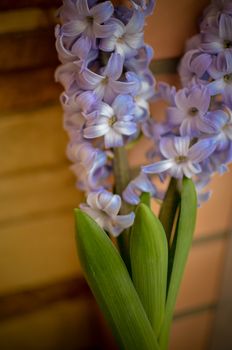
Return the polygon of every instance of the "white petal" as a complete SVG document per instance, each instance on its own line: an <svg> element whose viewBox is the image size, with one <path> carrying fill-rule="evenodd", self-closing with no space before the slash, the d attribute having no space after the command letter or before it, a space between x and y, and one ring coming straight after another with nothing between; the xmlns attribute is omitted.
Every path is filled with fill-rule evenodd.
<svg viewBox="0 0 232 350"><path fill-rule="evenodd" d="M175 137L174 140L174 145L178 154L178 155L183 156L187 156L188 154L190 142L190 137L188 136L185 136L181 137Z"/></svg>
<svg viewBox="0 0 232 350"><path fill-rule="evenodd" d="M173 160L165 160L161 161L145 166L142 167L142 171L145 173L155 174L156 173L161 173L171 168L175 164Z"/></svg>
<svg viewBox="0 0 232 350"><path fill-rule="evenodd" d="M96 138L105 135L109 130L109 125L107 124L99 124L101 125L97 125L86 127L84 130L84 137L87 138Z"/></svg>
<svg viewBox="0 0 232 350"><path fill-rule="evenodd" d="M113 129L109 129L109 130L106 134L104 139L105 145L106 148L110 148L123 146L123 139L122 135L119 134L115 131Z"/></svg>

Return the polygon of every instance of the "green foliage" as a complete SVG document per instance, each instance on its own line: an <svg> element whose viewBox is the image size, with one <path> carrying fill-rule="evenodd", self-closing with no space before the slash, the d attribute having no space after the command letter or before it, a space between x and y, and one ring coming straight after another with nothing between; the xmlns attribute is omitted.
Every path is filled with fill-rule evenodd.
<svg viewBox="0 0 232 350"><path fill-rule="evenodd" d="M158 344L150 323L131 280L125 265L114 245L106 234L96 223L96 222L85 213L78 209L75 210L76 226L76 238L79 257L90 287L97 301L110 325L116 339L121 349L132 350L159 350Z"/></svg>
<svg viewBox="0 0 232 350"><path fill-rule="evenodd" d="M148 206L144 204L140 204L137 208L134 224L131 231L130 250L132 273L133 282L156 335L158 336L162 323L164 317L166 296L167 270L168 260L168 247L165 232L160 222L152 212Z"/></svg>
<svg viewBox="0 0 232 350"><path fill-rule="evenodd" d="M191 179L184 178L182 185L181 198L180 211L176 234L175 241L175 247L173 263L167 297L166 305L166 309L164 321L159 340L161 350L166 350L168 345L168 341L171 324L172 319L177 296L182 278L188 255L192 242L196 219L197 198L196 196L195 187Z"/></svg>

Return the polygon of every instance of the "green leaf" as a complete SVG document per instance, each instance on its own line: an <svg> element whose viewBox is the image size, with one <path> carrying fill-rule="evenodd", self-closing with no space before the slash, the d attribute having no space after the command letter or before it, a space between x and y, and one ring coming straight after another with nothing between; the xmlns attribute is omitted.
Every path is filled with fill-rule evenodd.
<svg viewBox="0 0 232 350"><path fill-rule="evenodd" d="M143 192L140 197L141 203L146 204L150 209L150 193L147 192Z"/></svg>
<svg viewBox="0 0 232 350"><path fill-rule="evenodd" d="M134 287L124 263L114 245L104 231L85 213L78 209L75 209L76 225L76 238L78 251L80 260L90 287L97 301L110 325L116 339L121 349L132 350L136 349L139 350L158 350L159 348L155 335Z"/></svg>
<svg viewBox="0 0 232 350"><path fill-rule="evenodd" d="M168 259L168 248L166 236L163 228L160 222L152 212L148 206L144 204L140 204L137 208L134 224L131 231L130 250L132 273L133 282L149 319L157 336L158 336L164 316L166 297L167 269Z"/></svg>
<svg viewBox="0 0 232 350"><path fill-rule="evenodd" d="M182 186L180 211L177 229L177 235L175 244L176 244L174 257L173 264L170 281L167 298L165 316L159 340L160 346L162 350L166 350L168 345L168 341L171 324L175 305L177 296L181 282L184 270L189 252L191 247L193 235L195 227L196 218L197 200L196 194L195 187L191 179L184 178Z"/></svg>
<svg viewBox="0 0 232 350"><path fill-rule="evenodd" d="M177 188L177 181L175 178L171 178L165 197L160 210L159 217L160 220L164 228L167 238L169 244L170 242L173 225L178 207L180 199L179 192Z"/></svg>

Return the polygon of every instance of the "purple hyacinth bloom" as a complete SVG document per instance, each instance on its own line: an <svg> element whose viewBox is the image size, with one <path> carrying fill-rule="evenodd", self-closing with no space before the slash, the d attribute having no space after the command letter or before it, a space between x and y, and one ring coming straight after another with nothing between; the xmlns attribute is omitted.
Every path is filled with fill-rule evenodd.
<svg viewBox="0 0 232 350"><path fill-rule="evenodd" d="M82 132L82 128L85 124L85 120L84 116L87 114L89 115L96 116L97 114L96 109L98 105L98 101L96 97L93 93L89 91L85 91L80 94L75 94L69 97L65 92L61 94L61 101L64 111L64 128L69 131L75 130L75 132Z"/></svg>
<svg viewBox="0 0 232 350"><path fill-rule="evenodd" d="M114 101L111 106L103 102L100 107L99 113L97 118L93 118L86 116L87 120L87 124L84 130L84 137L90 139L99 137L104 135L104 142L106 148L117 147L123 146L124 143L123 136L129 136L135 134L137 131L137 125L134 121L134 103L132 97L128 95L118 95Z"/></svg>
<svg viewBox="0 0 232 350"><path fill-rule="evenodd" d="M61 9L60 11L60 15L64 22L61 29L63 35L74 39L81 35L90 39L93 47L96 48L96 38L105 38L112 35L114 31L114 25L108 24L102 24L109 20L113 13L113 6L110 1L106 1L98 4L90 8L87 0L76 0L75 2L67 1Z"/></svg>
<svg viewBox="0 0 232 350"><path fill-rule="evenodd" d="M208 84L208 89L209 93L213 96L218 94L222 94L226 96L231 96L232 94L232 50L228 50L227 52L222 55L219 54L218 56L213 59L213 62L209 70L209 73L212 79L214 79L213 81Z"/></svg>
<svg viewBox="0 0 232 350"><path fill-rule="evenodd" d="M203 84L205 79L206 81L205 83L209 82L208 81L208 75L207 71L210 66L212 62L212 58L210 54L205 53L199 50L191 50L186 52L181 61L178 70L181 80L183 86L186 86L190 84L190 83L194 84L199 83Z"/></svg>
<svg viewBox="0 0 232 350"><path fill-rule="evenodd" d="M195 186L196 190L198 203L198 207L202 207L200 206L205 202L209 200L212 194L212 191L209 191L205 190L205 188L209 183L211 179L210 175L206 174L202 173L204 174L197 175L196 179L194 179Z"/></svg>
<svg viewBox="0 0 232 350"><path fill-rule="evenodd" d="M208 174L212 174L218 171L221 175L222 174L228 171L227 163L228 164L232 162L232 142L230 142L227 148L228 149L220 150L216 150L213 152L211 156L204 160L201 164L203 173Z"/></svg>
<svg viewBox="0 0 232 350"><path fill-rule="evenodd" d="M131 181L123 192L122 194L123 198L126 202L131 204L133 205L137 205L140 201L140 197L143 192L150 193L153 197L157 192L155 185L152 183L147 175L141 172L136 178Z"/></svg>
<svg viewBox="0 0 232 350"><path fill-rule="evenodd" d="M97 96L91 91L84 91L79 94L77 93L70 96L65 92L62 93L60 99L62 106L64 110L67 114L79 113L88 114L95 109L96 106L98 102Z"/></svg>
<svg viewBox="0 0 232 350"><path fill-rule="evenodd" d="M140 75L130 72L128 72L127 76L129 81L135 81L135 82L138 87L137 91L135 92L133 96L135 104L135 108L134 112L135 120L138 122L144 122L144 120L150 116L150 114L149 101L153 99L154 97L154 91L155 81L153 75L147 70L144 74L140 73Z"/></svg>
<svg viewBox="0 0 232 350"><path fill-rule="evenodd" d="M94 219L98 224L101 227L112 235L116 237L125 229L131 226L134 220L135 214L132 212L126 215L118 215L119 211L121 207L121 199L119 195L115 195L105 190L101 189L95 192L90 192L87 197L87 204L81 204L80 208Z"/></svg>
<svg viewBox="0 0 232 350"><path fill-rule="evenodd" d="M202 118L208 111L210 103L210 95L206 88L201 86L195 86L190 89L185 88L178 91L175 96L175 101L176 107L168 107L167 111L168 115L168 119L171 124L180 126L180 134L183 136L188 135L194 137L199 135L202 130L206 133L206 126Z"/></svg>
<svg viewBox="0 0 232 350"><path fill-rule="evenodd" d="M213 54L216 54L222 51L225 51L232 48L232 17L226 14L222 13L216 26L209 26L209 28L203 33L202 34L202 42L200 46L203 51Z"/></svg>
<svg viewBox="0 0 232 350"><path fill-rule="evenodd" d="M106 171L105 164L106 166L107 157L105 152L101 150L94 148L90 143L86 142L79 142L79 140L73 140L68 144L67 151L67 155L70 160L75 163L71 166L71 170L78 176L78 187L81 189L86 191L95 189L99 187L99 185L104 177L103 175Z"/></svg>
<svg viewBox="0 0 232 350"><path fill-rule="evenodd" d="M207 20L208 17L213 18L211 17L216 17L222 13L232 15L232 5L231 0L212 0L210 5L204 10L204 16Z"/></svg>
<svg viewBox="0 0 232 350"><path fill-rule="evenodd" d="M108 52L112 52L114 51L119 54L123 57L128 57L137 55L137 50L143 46L143 40L144 32L143 34L144 20L144 15L138 11L134 11L133 15L127 24L125 25L119 20L115 18L111 19L108 23L115 25L115 30L112 35L105 38L101 39L99 47L102 50Z"/></svg>
<svg viewBox="0 0 232 350"><path fill-rule="evenodd" d="M201 167L199 163L208 157L215 149L215 142L210 139L204 139L199 141L190 147L191 140L189 136L184 137L165 137L161 139L160 144L160 151L165 159L150 165L144 166L142 167L142 171L149 174L157 174L161 173L166 172L171 176L180 179L185 175L186 177L191 178L192 176L201 172Z"/></svg>
<svg viewBox="0 0 232 350"><path fill-rule="evenodd" d="M113 53L110 57L106 67L102 69L102 73L98 74L88 69L85 69L82 74L79 75L78 79L79 85L82 89L86 90L90 90L94 91L97 96L101 99L103 98L105 102L111 104L115 98L119 94L132 94L138 89L137 85L135 81L119 81L118 79L121 77L123 69L123 58L119 54Z"/></svg>
<svg viewBox="0 0 232 350"><path fill-rule="evenodd" d="M232 141L232 111L228 108L227 107L225 111L219 110L211 112L205 117L206 122L210 125L212 132L212 133L211 137L215 140L216 144L216 150L220 150L221 151L227 149Z"/></svg>
<svg viewBox="0 0 232 350"><path fill-rule="evenodd" d="M124 65L128 70L141 74L142 72L147 71L150 63L154 56L153 48L152 47L148 45L144 45L144 46L139 49L138 48L138 53L133 57L131 57L125 60Z"/></svg>
<svg viewBox="0 0 232 350"><path fill-rule="evenodd" d="M91 40L87 37L81 37L74 42L68 37L64 37L64 35L60 34L60 26L57 24L55 33L56 35L56 47L60 61L63 63L70 62L79 62L83 70L89 63L97 58L98 54L98 50L96 48L95 50L91 48Z"/></svg>

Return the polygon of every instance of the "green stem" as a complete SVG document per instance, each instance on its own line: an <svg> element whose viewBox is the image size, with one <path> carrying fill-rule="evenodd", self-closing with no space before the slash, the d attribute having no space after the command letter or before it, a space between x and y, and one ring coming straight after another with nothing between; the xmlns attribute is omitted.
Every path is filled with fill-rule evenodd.
<svg viewBox="0 0 232 350"><path fill-rule="evenodd" d="M160 220L163 226L166 233L167 239L169 243L169 247L171 245L170 242L173 226L177 210L179 204L180 198L179 192L177 188L177 180L173 178L171 178L163 203L160 210L159 217Z"/></svg>
<svg viewBox="0 0 232 350"><path fill-rule="evenodd" d="M123 191L129 183L130 179L130 170L128 162L127 153L124 147L119 147L114 149L114 156L113 165L115 180L115 192L121 196ZM129 228L117 237L118 246L122 257L128 269L130 274L131 269L130 265L129 248ZM131 210L131 206L126 203L123 200L120 212L122 214L128 214Z"/></svg>
<svg viewBox="0 0 232 350"><path fill-rule="evenodd" d="M169 336L175 306L178 293L185 268L187 259L191 245L195 226L197 205L197 198L193 182L189 179L184 178L182 185L180 207L180 211L178 219L175 237L172 244L171 253L173 261L172 264L172 269L169 278L170 279L168 289L165 314L161 331L159 338L160 350L166 350L168 346Z"/></svg>

